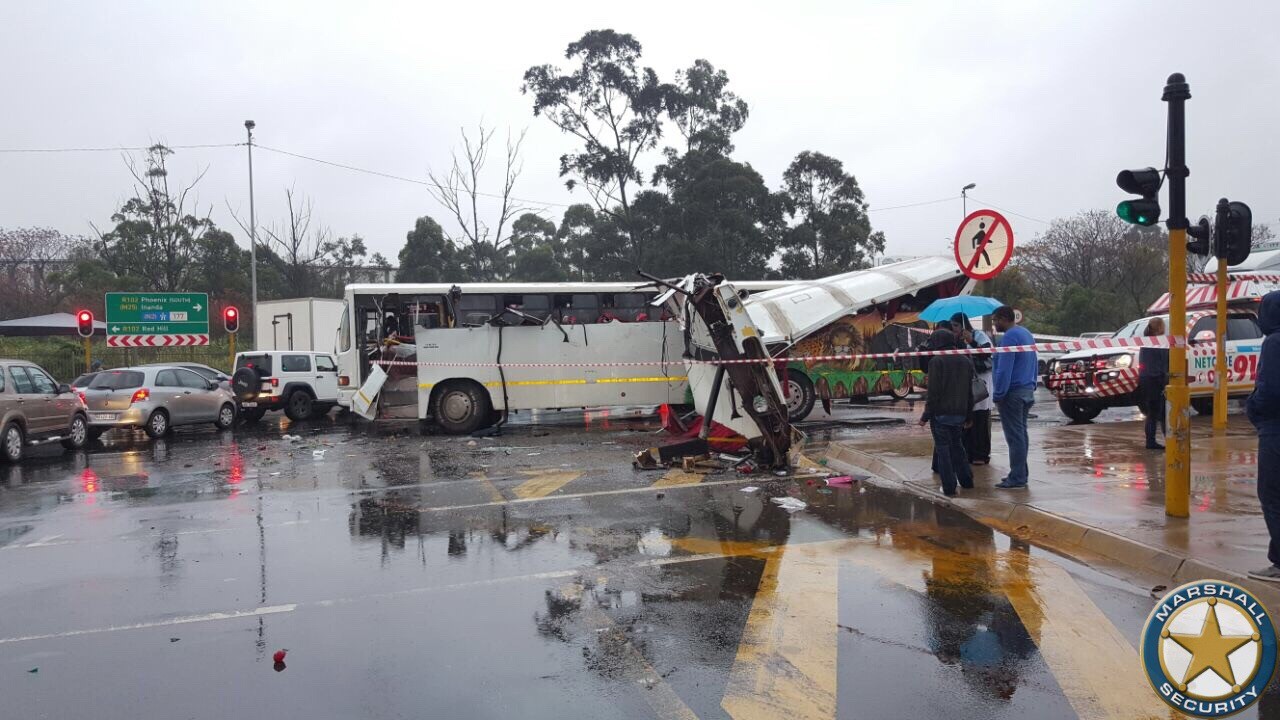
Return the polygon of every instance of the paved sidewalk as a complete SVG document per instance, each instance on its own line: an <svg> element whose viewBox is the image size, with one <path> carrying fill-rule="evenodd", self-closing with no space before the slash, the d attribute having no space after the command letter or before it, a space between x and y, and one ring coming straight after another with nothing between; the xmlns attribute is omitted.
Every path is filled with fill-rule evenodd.
<svg viewBox="0 0 1280 720"><path fill-rule="evenodd" d="M927 429L912 425L832 444L826 454L831 463L860 469L953 505L983 521L1009 531L1035 534L1066 550L1078 547L1176 582L1206 577L1243 581L1248 570L1265 566L1268 537L1256 496L1257 439L1244 416L1232 414L1226 436L1213 438L1209 418L1193 417L1191 518L1169 518L1164 511L1164 453L1145 450L1140 419L1073 425L1045 419L1031 421L1030 486L1027 490L999 490L992 486L1007 473L1007 454L998 422L993 424L993 465L974 468L976 489L962 490L956 499L945 498L930 468L932 445ZM1265 594L1280 598L1280 587L1247 581L1249 588L1269 587ZM1037 405L1041 418L1052 418L1053 408Z"/></svg>

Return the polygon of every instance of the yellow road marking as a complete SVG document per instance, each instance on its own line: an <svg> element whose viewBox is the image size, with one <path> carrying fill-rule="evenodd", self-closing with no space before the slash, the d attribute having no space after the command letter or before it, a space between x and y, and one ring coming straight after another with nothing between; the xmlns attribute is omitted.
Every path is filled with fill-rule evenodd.
<svg viewBox="0 0 1280 720"><path fill-rule="evenodd" d="M470 476L478 481L485 490L489 497L491 502L496 503L505 502L506 498L502 494L500 490L493 484L486 472L480 471L470 473Z"/></svg>
<svg viewBox="0 0 1280 720"><path fill-rule="evenodd" d="M1066 571L1051 562L1029 562L1025 555L1011 553L1004 556L1001 585L1071 705L1082 720L1098 718L1166 718L1179 716L1158 700L1144 677L1136 651Z"/></svg>
<svg viewBox="0 0 1280 720"><path fill-rule="evenodd" d="M522 499L540 498L549 495L583 474L579 471L539 470L541 471L520 471L533 477L514 488L513 492L517 498Z"/></svg>
<svg viewBox="0 0 1280 720"><path fill-rule="evenodd" d="M767 557L738 651L727 682L722 707L732 718L834 718L836 710L837 592L838 555L829 543L791 545L779 548Z"/></svg>
<svg viewBox="0 0 1280 720"><path fill-rule="evenodd" d="M602 384L637 383L657 383L661 382L678 383L688 381L686 376L653 376L651 377L627 377L615 378L611 377L595 378L512 380L506 382L507 387L537 386L552 386ZM501 388L503 384L500 380L482 383L486 388ZM418 388L423 389L428 389L434 386L434 383L419 383Z"/></svg>
<svg viewBox="0 0 1280 720"><path fill-rule="evenodd" d="M697 484L703 481L704 476L700 474L688 472L678 469L672 469L661 478L653 483L652 487L664 487Z"/></svg>
<svg viewBox="0 0 1280 720"><path fill-rule="evenodd" d="M673 548L702 557L745 556L764 558L766 563L721 706L734 718L827 718L835 716L837 591L837 562L849 562L873 571L877 577L920 593L926 592L926 576L941 581L988 576L992 590L1006 594L1074 710L1083 719L1180 718L1157 699L1143 677L1136 651L1065 569L1050 561L1038 561L1022 552L975 554L944 549L912 534L907 526L899 526L890 544L862 539L779 546L761 543L694 538L673 539Z"/></svg>

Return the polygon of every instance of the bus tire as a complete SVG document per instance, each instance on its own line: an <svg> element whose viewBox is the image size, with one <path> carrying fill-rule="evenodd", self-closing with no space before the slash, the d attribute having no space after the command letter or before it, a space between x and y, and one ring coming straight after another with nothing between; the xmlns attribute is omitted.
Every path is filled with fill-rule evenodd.
<svg viewBox="0 0 1280 720"><path fill-rule="evenodd" d="M491 417L492 405L487 391L475 382L463 380L455 380L444 383L433 399L432 413L436 423L449 434L468 434L484 426Z"/></svg>
<svg viewBox="0 0 1280 720"><path fill-rule="evenodd" d="M1098 416L1102 411L1102 407L1097 403L1068 400L1059 400L1059 406L1061 411L1074 422L1087 422L1092 420Z"/></svg>
<svg viewBox="0 0 1280 720"><path fill-rule="evenodd" d="M788 413L788 420L792 423L802 421L811 413L816 401L816 392L813 383L806 374L796 371L786 372L787 392L786 402Z"/></svg>
<svg viewBox="0 0 1280 720"><path fill-rule="evenodd" d="M1212 417L1214 413L1214 398L1210 396L1208 397L1195 397L1190 399L1190 404L1197 414L1208 417Z"/></svg>

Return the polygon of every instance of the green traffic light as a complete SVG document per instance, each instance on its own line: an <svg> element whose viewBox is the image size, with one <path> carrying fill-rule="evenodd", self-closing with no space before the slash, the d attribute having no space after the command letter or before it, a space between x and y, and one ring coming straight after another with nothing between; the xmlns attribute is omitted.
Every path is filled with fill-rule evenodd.
<svg viewBox="0 0 1280 720"><path fill-rule="evenodd" d="M1119 203L1116 209L1117 215L1123 220L1130 223L1145 226L1151 226L1158 222L1160 208L1156 202L1144 200L1127 200Z"/></svg>

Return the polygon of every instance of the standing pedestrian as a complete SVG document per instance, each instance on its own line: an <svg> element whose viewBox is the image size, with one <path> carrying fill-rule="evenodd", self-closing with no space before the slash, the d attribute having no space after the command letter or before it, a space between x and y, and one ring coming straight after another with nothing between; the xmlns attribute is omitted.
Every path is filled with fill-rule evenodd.
<svg viewBox="0 0 1280 720"><path fill-rule="evenodd" d="M987 465L990 460L990 440L992 400L992 354L976 354L970 356L976 373L987 387L987 397L975 404L972 414L972 421L964 433L964 444L970 463L974 465ZM959 346L971 349L993 348L993 344L990 338L984 331L973 327L970 318L963 313L956 313L951 319L953 330L957 334Z"/></svg>
<svg viewBox="0 0 1280 720"><path fill-rule="evenodd" d="M1164 446L1156 440L1156 431L1158 426L1163 437L1167 432L1165 413L1165 388L1168 381L1169 359L1169 349L1160 347L1142 347L1139 352L1138 400L1139 408L1145 415L1145 425L1146 448L1150 450L1163 450ZM1160 337L1165 335L1165 326L1163 318L1157 317L1149 321L1144 332L1145 337Z"/></svg>
<svg viewBox="0 0 1280 720"><path fill-rule="evenodd" d="M972 409L972 383L974 373L971 361L964 355L935 355L930 358L928 368L928 384L925 408L919 424L929 424L935 445L934 457L941 480L943 493L948 496L956 496L958 487L973 488L973 477L963 446L962 434ZM928 349L934 351L956 349L955 334L946 329L937 329L930 337Z"/></svg>
<svg viewBox="0 0 1280 720"><path fill-rule="evenodd" d="M1257 468L1257 490L1263 515L1270 537L1268 557L1271 564L1266 568L1248 573L1251 578L1280 583L1280 291L1272 291L1262 299L1259 317L1260 326L1265 335L1259 359L1255 387L1247 402L1247 413L1259 436Z"/></svg>
<svg viewBox="0 0 1280 720"><path fill-rule="evenodd" d="M1037 385L1038 367L1037 353L1033 350L997 353L994 359L993 382L993 398L999 410L1003 433L1008 447L1010 466L1009 474L997 484L996 488L1007 489L1026 488L1029 478L1027 459L1029 450L1028 427L1028 414L1034 402L1034 393ZM1000 343L1000 347L1034 346L1034 339L1030 332L1015 322L1014 310L1008 306L1001 306L993 312L993 322L997 330L1003 333Z"/></svg>

